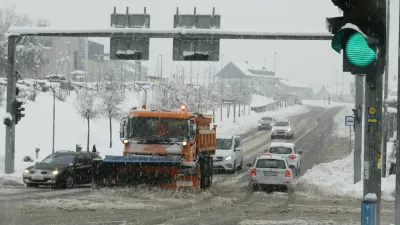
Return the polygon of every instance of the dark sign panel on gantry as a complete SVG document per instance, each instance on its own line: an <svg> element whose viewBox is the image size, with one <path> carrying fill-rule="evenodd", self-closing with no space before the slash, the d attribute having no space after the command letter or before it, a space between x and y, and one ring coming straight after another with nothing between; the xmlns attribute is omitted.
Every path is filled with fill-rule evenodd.
<svg viewBox="0 0 400 225"><path fill-rule="evenodd" d="M211 35L205 35L204 38L194 38L189 35L182 34L182 36L178 38L173 38L173 61L219 61L219 57L220 39L215 38ZM177 12L174 16L174 28L197 29L220 29L221 17L220 15L215 15L215 9L213 9L212 15L196 15L196 8L194 8L194 14L192 15L184 14L186 15L179 15L179 10L177 7Z"/></svg>
<svg viewBox="0 0 400 225"><path fill-rule="evenodd" d="M128 36L124 37L110 37L110 60L149 60L149 38L136 36L137 37ZM114 7L114 12L111 16L111 27L120 28L150 28L150 15L146 13L146 8L144 8L144 14L129 14L129 8L126 9L126 14L116 14L116 7Z"/></svg>

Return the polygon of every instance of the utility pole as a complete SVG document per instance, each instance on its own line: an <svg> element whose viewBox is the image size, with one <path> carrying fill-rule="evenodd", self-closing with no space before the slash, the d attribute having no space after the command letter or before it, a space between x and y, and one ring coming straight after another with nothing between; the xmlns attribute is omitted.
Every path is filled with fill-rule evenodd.
<svg viewBox="0 0 400 225"><path fill-rule="evenodd" d="M55 97L56 93L54 88L51 86L49 87L52 89L53 93L53 127L52 142L52 153L56 152L55 151Z"/></svg>
<svg viewBox="0 0 400 225"><path fill-rule="evenodd" d="M14 117L15 117L15 113L14 109L13 104L16 94L16 80L15 71L16 71L15 67L16 65L15 60L15 56L17 40L17 36L10 36L8 39L8 47L7 70L7 101L6 112ZM15 118L13 118L8 126L6 126L5 151L5 173L10 174L14 172L15 150Z"/></svg>
<svg viewBox="0 0 400 225"><path fill-rule="evenodd" d="M389 38L390 16L390 0L387 0L386 3L386 53L385 78L384 76L385 81L384 94L384 101L386 101L388 97L388 92L389 70ZM388 133L388 127L389 123L388 122L387 103L384 103L383 123L383 127L382 150L382 177L386 177L386 168L387 168L386 164Z"/></svg>
<svg viewBox="0 0 400 225"><path fill-rule="evenodd" d="M68 85L68 94L70 97L71 82L71 78L70 63L71 61L70 56L71 42L65 42L68 46L68 54L67 52L68 56L67 64L68 68L68 80L69 78Z"/></svg>
<svg viewBox="0 0 400 225"><path fill-rule="evenodd" d="M354 159L354 183L358 183L361 179L361 164L362 142L362 124L365 117L363 114L364 108L363 110L364 94L364 76L360 75L355 75L356 82L355 83L355 110L356 116L354 129L355 133Z"/></svg>
<svg viewBox="0 0 400 225"><path fill-rule="evenodd" d="M383 91L382 78L382 74L366 74L365 100L366 110L368 113L365 136L366 144L364 147L364 180L363 197L370 193L376 194L377 198L376 207L378 225L380 220L381 191L381 165L380 161L382 149L381 141L382 139L382 127L383 123L382 118L382 97Z"/></svg>
<svg viewBox="0 0 400 225"><path fill-rule="evenodd" d="M396 175L395 196L395 224L400 224L400 144L398 143L400 139L400 132L397 132L396 149ZM400 131L400 121L399 114L397 114L397 131ZM397 79L398 84L398 88L397 90L400 90L400 79ZM400 112L400 104L397 104L397 112ZM398 91L398 94L397 99L400 99L400 92ZM400 63L400 56L398 53L398 63ZM400 65L398 68L398 74L400 74ZM399 46L397 47L400 47L400 38L399 41ZM399 18L400 20L400 16L399 14ZM400 25L399 23L399 27L400 29ZM400 35L400 31L399 29L399 33Z"/></svg>

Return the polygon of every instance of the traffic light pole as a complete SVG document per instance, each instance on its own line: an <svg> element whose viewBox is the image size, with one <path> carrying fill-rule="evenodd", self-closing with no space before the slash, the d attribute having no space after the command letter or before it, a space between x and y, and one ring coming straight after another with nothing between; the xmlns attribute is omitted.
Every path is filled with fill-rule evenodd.
<svg viewBox="0 0 400 225"><path fill-rule="evenodd" d="M360 75L356 75L355 100L355 108L357 113L355 123L354 130L355 134L354 159L354 183L358 183L361 179L361 164L362 142L362 123L364 118L363 114L364 90L364 76Z"/></svg>
<svg viewBox="0 0 400 225"><path fill-rule="evenodd" d="M8 43L7 76L7 101L6 112L13 117L10 124L6 127L5 150L5 173L9 174L14 172L15 148L15 119L16 121L15 114L13 104L15 98L16 92L16 87L15 64L15 54L18 37L14 36L10 36L8 39Z"/></svg>
<svg viewBox="0 0 400 225"><path fill-rule="evenodd" d="M390 16L390 0L386 0L386 8L387 6L386 13L386 58L385 71L385 75L384 80L385 78L384 97L385 102L388 97L388 92L389 60L389 38ZM383 116L384 122L383 128L382 147L382 177L386 177L386 172L387 174L386 167L387 169L386 162L387 156L388 126L388 120L387 105L388 104L384 103L384 112Z"/></svg>
<svg viewBox="0 0 400 225"><path fill-rule="evenodd" d="M376 224L379 225L380 223L381 195L381 164L380 159L381 153L382 127L383 123L382 118L382 92L383 94L382 74L366 74L365 100L366 110L368 115L367 120L365 137L366 143L364 147L364 186L363 190L364 198L368 193L376 194L377 198L376 207Z"/></svg>

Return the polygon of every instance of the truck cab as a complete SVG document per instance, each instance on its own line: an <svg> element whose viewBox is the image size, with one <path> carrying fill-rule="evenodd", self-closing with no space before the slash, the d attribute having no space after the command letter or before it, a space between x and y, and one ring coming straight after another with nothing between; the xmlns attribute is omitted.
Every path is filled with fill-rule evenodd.
<svg viewBox="0 0 400 225"><path fill-rule="evenodd" d="M213 162L215 170L221 170L228 171L233 173L237 170L241 170L243 163L243 146L242 141L240 136L236 135L217 135L216 140L216 152Z"/></svg>

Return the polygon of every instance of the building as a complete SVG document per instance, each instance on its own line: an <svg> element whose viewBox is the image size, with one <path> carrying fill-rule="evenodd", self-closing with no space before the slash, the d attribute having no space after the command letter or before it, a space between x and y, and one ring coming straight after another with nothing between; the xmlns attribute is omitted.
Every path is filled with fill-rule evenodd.
<svg viewBox="0 0 400 225"><path fill-rule="evenodd" d="M278 84L282 92L284 93L293 95L302 100L308 99L312 99L314 98L314 94L312 89L310 86L294 81L281 78L283 79L279 79L279 84Z"/></svg>
<svg viewBox="0 0 400 225"><path fill-rule="evenodd" d="M328 100L329 97L332 101L338 101L340 98L338 90L337 91L335 87L323 86L316 96L318 100Z"/></svg>
<svg viewBox="0 0 400 225"><path fill-rule="evenodd" d="M220 79L227 82L227 83L239 81L244 85L251 87L253 87L255 91L261 91L264 95L268 96L272 96L275 91L276 84L279 78L275 77L275 72L267 69L265 66L250 65L247 61L243 63L238 63L230 62L215 76Z"/></svg>

